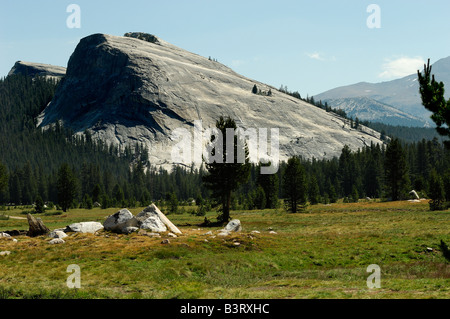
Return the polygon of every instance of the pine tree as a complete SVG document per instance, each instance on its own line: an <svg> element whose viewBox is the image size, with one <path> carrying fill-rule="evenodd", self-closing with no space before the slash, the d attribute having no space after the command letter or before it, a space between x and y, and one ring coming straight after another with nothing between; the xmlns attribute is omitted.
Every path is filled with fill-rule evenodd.
<svg viewBox="0 0 450 319"><path fill-rule="evenodd" d="M359 194L356 186L353 186L352 191L351 198L352 202L356 203L357 201L358 203L359 198Z"/></svg>
<svg viewBox="0 0 450 319"><path fill-rule="evenodd" d="M298 157L293 157L288 159L288 162L284 172L283 179L284 199L287 210L292 213L296 213L300 210L302 210L306 207L307 197L307 189L305 171Z"/></svg>
<svg viewBox="0 0 450 319"><path fill-rule="evenodd" d="M41 214L45 212L44 202L41 196L39 195L38 194L35 200L35 213L37 214Z"/></svg>
<svg viewBox="0 0 450 319"><path fill-rule="evenodd" d="M118 207L123 205L124 203L125 198L124 193L122 189L119 184L116 184L113 189L113 193L112 195L115 202L115 205Z"/></svg>
<svg viewBox="0 0 450 319"><path fill-rule="evenodd" d="M250 175L251 166L249 162L248 149L246 145L244 146L245 158L244 163L239 163L237 158L239 145L237 136L234 136L234 159L232 163L227 163L226 129L237 129L235 121L229 117L226 119L221 117L216 123L216 128L221 132L222 138L222 143L217 143L216 145L222 144L222 149L216 149L216 147L210 150L208 155L212 158L221 158L222 160L215 161L208 160L205 164L207 170L209 174L202 177L205 186L212 191L211 196L219 201L222 207L221 209L222 213L217 219L221 222L228 222L230 218L230 209L232 192L236 190L239 186L247 181ZM211 142L214 142L217 136L211 136Z"/></svg>
<svg viewBox="0 0 450 319"><path fill-rule="evenodd" d="M92 190L92 200L95 202L100 202L101 200L102 189L100 185L101 184L96 184Z"/></svg>
<svg viewBox="0 0 450 319"><path fill-rule="evenodd" d="M429 201L430 210L434 211L436 210L440 210L444 209L445 197L444 187L442 179L437 173L435 169L433 169L430 174L429 188L429 192L428 194L431 200Z"/></svg>
<svg viewBox="0 0 450 319"><path fill-rule="evenodd" d="M260 209L265 209L266 207L266 195L263 188L261 186L257 186L259 187L255 190L254 203L255 208Z"/></svg>
<svg viewBox="0 0 450 319"><path fill-rule="evenodd" d="M450 170L448 170L445 174L443 178L444 189L446 196L446 201L449 202L450 202Z"/></svg>
<svg viewBox="0 0 450 319"><path fill-rule="evenodd" d="M266 202L265 208L274 209L272 208L277 208L278 204L279 182L277 174L258 174L257 181L258 185L260 185L264 191ZM271 163L265 164L260 163L256 170L260 172L261 166L267 166Z"/></svg>
<svg viewBox="0 0 450 319"><path fill-rule="evenodd" d="M406 156L401 144L398 139L393 139L389 144L386 150L385 161L385 175L387 191L392 200L395 201L405 198L408 192L409 182L408 169L406 161Z"/></svg>
<svg viewBox="0 0 450 319"><path fill-rule="evenodd" d="M313 174L310 178L308 190L308 195L309 201L311 205L315 205L319 203L320 192L319 187L316 176L314 175Z"/></svg>
<svg viewBox="0 0 450 319"><path fill-rule="evenodd" d="M358 185L358 170L355 159L348 145L345 145L343 149L339 158L339 165L338 172L339 176L340 184L343 194L341 194L345 197L351 196L352 191L354 186Z"/></svg>
<svg viewBox="0 0 450 319"><path fill-rule="evenodd" d="M0 193L2 193L7 188L8 184L8 177L6 168L0 161Z"/></svg>
<svg viewBox="0 0 450 319"><path fill-rule="evenodd" d="M430 59L428 59L428 63L424 67L424 73L418 72L418 78L420 86L420 91L422 102L426 109L430 110L433 113L431 119L435 122L437 131L440 135L450 137L450 100L446 101L444 95L445 91L443 82L436 82L434 75L431 75L432 66L430 66ZM445 140L444 144L450 148L450 142Z"/></svg>
<svg viewBox="0 0 450 319"><path fill-rule="evenodd" d="M253 94L257 94L258 93L258 89L256 85L256 83L253 87L252 92Z"/></svg>
<svg viewBox="0 0 450 319"><path fill-rule="evenodd" d="M77 194L77 181L75 176L73 172L67 163L63 163L58 172L57 188L58 194L58 202L64 212L66 212L71 206Z"/></svg>
<svg viewBox="0 0 450 319"><path fill-rule="evenodd" d="M176 214L178 211L178 206L179 204L178 199L174 191L166 195L166 199L168 203L169 207L168 208L168 213L172 214Z"/></svg>

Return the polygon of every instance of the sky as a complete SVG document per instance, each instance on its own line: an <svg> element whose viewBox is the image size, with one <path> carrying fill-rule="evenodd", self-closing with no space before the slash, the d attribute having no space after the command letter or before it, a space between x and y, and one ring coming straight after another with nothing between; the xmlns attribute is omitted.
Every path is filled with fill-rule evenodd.
<svg viewBox="0 0 450 319"><path fill-rule="evenodd" d="M130 0L126 1L80 0L0 0L0 77L5 77L17 60L65 66L81 38L96 33L103 33L120 36L127 32L144 32L153 34L177 46L202 56L214 58L246 77L275 86L287 86L289 91L298 91L303 96L312 96L337 87L362 82L382 82L402 77L417 72L429 57L433 63L442 58L450 56L450 43L446 34L450 29L450 0L389 0L316 0L238 0L219 1L215 0ZM78 5L79 11L66 10L73 4Z"/></svg>

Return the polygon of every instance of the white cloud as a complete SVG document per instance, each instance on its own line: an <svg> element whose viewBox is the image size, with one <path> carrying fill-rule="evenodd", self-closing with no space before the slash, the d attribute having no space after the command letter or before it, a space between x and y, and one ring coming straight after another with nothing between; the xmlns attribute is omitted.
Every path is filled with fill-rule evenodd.
<svg viewBox="0 0 450 319"><path fill-rule="evenodd" d="M323 56L319 53L317 52L313 52L315 53L307 53L307 56L312 59L321 61L325 60Z"/></svg>
<svg viewBox="0 0 450 319"><path fill-rule="evenodd" d="M407 57L403 56L403 57L392 59L385 59L385 62L382 67L383 71L379 75L380 78L390 79L394 78L398 78L410 75L415 73L424 66L425 60L421 57Z"/></svg>
<svg viewBox="0 0 450 319"><path fill-rule="evenodd" d="M312 52L314 53L306 53L307 56L311 59L313 59L319 61L336 61L336 57L335 56L329 57L321 53L317 52Z"/></svg>

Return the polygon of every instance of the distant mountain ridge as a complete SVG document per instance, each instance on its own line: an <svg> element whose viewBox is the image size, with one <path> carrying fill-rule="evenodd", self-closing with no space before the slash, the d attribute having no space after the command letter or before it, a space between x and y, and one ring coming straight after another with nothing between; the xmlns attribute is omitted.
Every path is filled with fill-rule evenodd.
<svg viewBox="0 0 450 319"><path fill-rule="evenodd" d="M66 72L66 68L64 67L57 66L39 63L28 62L22 61L17 61L8 74L9 75L19 74L26 75L33 77L38 76L49 78L53 78L60 79L65 76Z"/></svg>
<svg viewBox="0 0 450 319"><path fill-rule="evenodd" d="M353 119L358 118L359 120L373 122L379 122L391 125L412 126L423 127L424 123L423 119L412 115L397 109L389 105L367 97L355 97L353 98L343 98L328 100L325 101L335 109L340 109L345 110L347 116L353 118Z"/></svg>
<svg viewBox="0 0 450 319"><path fill-rule="evenodd" d="M408 76L395 80L378 83L372 83L362 82L351 85L335 88L314 96L314 100L321 100L334 108L341 108L348 113L355 109L355 98L361 99L364 98L362 105L353 112L353 115L363 120L368 120L377 121L388 124L414 126L423 126L432 125L431 119L429 118L431 113L423 107L419 92L419 86L417 78L417 72ZM444 82L448 87L450 84L450 56L438 61L432 65L432 73L436 75L436 80ZM446 98L450 97L450 91L446 91ZM383 113L380 103L384 105L385 113Z"/></svg>

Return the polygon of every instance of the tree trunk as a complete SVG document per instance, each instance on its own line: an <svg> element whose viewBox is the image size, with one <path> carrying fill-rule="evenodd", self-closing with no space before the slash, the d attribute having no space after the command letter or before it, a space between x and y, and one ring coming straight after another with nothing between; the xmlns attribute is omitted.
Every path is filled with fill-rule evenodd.
<svg viewBox="0 0 450 319"><path fill-rule="evenodd" d="M31 214L28 214L27 217L29 228L27 235L27 236L31 237L35 237L46 234L51 231L50 230L50 229L46 227L42 221L42 220L34 218Z"/></svg>

